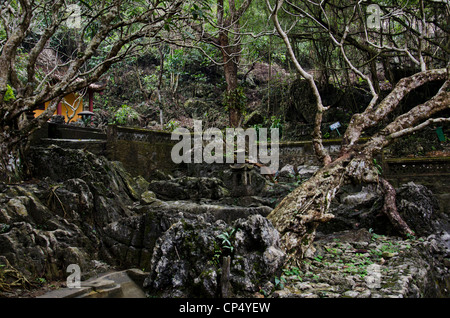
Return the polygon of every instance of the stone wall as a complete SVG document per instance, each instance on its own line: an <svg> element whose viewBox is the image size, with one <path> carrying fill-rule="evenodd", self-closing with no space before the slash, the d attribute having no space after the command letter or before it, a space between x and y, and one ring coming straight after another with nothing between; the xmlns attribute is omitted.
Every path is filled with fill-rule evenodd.
<svg viewBox="0 0 450 318"><path fill-rule="evenodd" d="M134 176L140 175L147 179L151 179L157 169L163 171L167 172L183 168L183 166L175 164L171 159L171 149L178 141L171 141L171 134L166 132L154 131L143 129L122 127L118 126L110 125L107 132L107 150L106 155L108 159L122 162L127 171Z"/></svg>
<svg viewBox="0 0 450 318"><path fill-rule="evenodd" d="M179 170L186 171L187 165L173 163L171 157L171 149L179 140L171 140L171 133L144 129L123 127L110 125L107 133L108 137L107 150L106 156L110 159L121 161L130 173L134 175L141 175L145 178L150 178L156 169L168 172L173 172L173 170ZM308 141L301 141L297 142L283 142L279 144L280 162L280 169L287 164L296 165L316 166L320 164L315 157L312 143ZM333 155L337 155L340 149L340 140L324 140L324 147ZM217 166L216 165L202 165L204 170L211 170L209 166Z"/></svg>
<svg viewBox="0 0 450 318"><path fill-rule="evenodd" d="M311 141L299 141L297 142L282 142L279 144L280 164L280 168L288 164L295 166L306 165L313 166L320 165L315 155L312 143ZM341 139L330 139L328 140L323 140L324 148L329 152L331 156L337 156L340 150Z"/></svg>
<svg viewBox="0 0 450 318"><path fill-rule="evenodd" d="M122 162L126 170L134 176L140 175L149 180L155 176L156 170L172 173L177 170L186 172L190 175L205 176L216 173L230 165L224 164L193 164L189 165L172 163L171 154L171 149L179 140L171 140L171 133L137 128L122 127L113 125L109 126L106 134L100 130L67 125L47 124L33 135L32 144L56 144L64 148L81 149L86 149L98 155L104 155L110 160ZM383 173L390 182L396 187L411 181L427 186L439 199L441 206L441 210L450 215L450 157L398 158L381 157L379 161L383 168ZM283 142L279 144L280 163L279 167L280 171L285 165L291 165L295 167L308 166L319 166L311 141L300 141L296 142ZM322 142L333 158L339 153L341 139L327 139Z"/></svg>
<svg viewBox="0 0 450 318"><path fill-rule="evenodd" d="M431 190L440 203L440 211L450 216L450 157L425 157L421 158L388 158L383 161L383 171L387 178L393 185L394 187L398 187L404 184L412 181L425 186Z"/></svg>
<svg viewBox="0 0 450 318"><path fill-rule="evenodd" d="M84 149L97 155L106 155L106 143L107 135L99 129L64 124L50 123L44 123L42 127L33 133L30 138L30 146L43 146L56 145L63 148L76 149Z"/></svg>

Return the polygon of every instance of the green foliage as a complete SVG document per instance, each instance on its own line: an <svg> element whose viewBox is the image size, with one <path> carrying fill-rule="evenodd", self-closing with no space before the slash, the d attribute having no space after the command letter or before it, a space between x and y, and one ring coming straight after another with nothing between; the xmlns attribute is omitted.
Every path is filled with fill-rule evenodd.
<svg viewBox="0 0 450 318"><path fill-rule="evenodd" d="M281 118L277 116L271 116L271 124L270 128L277 128L281 129L282 127Z"/></svg>
<svg viewBox="0 0 450 318"><path fill-rule="evenodd" d="M183 70L186 63L185 52L183 49L174 49L172 53L166 57L166 61L165 66L168 72L178 75L184 75L185 73Z"/></svg>
<svg viewBox="0 0 450 318"><path fill-rule="evenodd" d="M303 274L301 270L296 266L291 266L293 267L285 268L283 270L284 275L294 277L298 280L301 281L303 280L302 277Z"/></svg>
<svg viewBox="0 0 450 318"><path fill-rule="evenodd" d="M125 125L139 118L139 114L132 108L125 104L115 112L114 117L114 123L117 124L121 125Z"/></svg>
<svg viewBox="0 0 450 318"><path fill-rule="evenodd" d="M285 289L284 288L286 282L286 278L282 276L280 277L275 276L277 277L274 278L275 288L279 290L281 289Z"/></svg>
<svg viewBox="0 0 450 318"><path fill-rule="evenodd" d="M7 89L3 99L5 103L6 102L7 102L11 100L15 100L15 95L13 90L11 86L9 85L7 85Z"/></svg>
<svg viewBox="0 0 450 318"><path fill-rule="evenodd" d="M212 263L216 266L219 267L221 266L220 261L223 255L224 256L230 255L233 253L234 249L233 241L235 237L236 232L236 228L234 228L227 231L225 231L218 235L217 238L222 241L221 242L220 244L215 241L214 242L214 254L212 259Z"/></svg>
<svg viewBox="0 0 450 318"><path fill-rule="evenodd" d="M282 122L281 117L275 116L271 116L270 122L271 121L270 129L279 129L279 138L281 139L283 131L283 126Z"/></svg>
<svg viewBox="0 0 450 318"><path fill-rule="evenodd" d="M233 229L229 230L231 231L221 233L219 236L218 234L218 238L222 240L222 247L230 252L231 255L232 251L233 253L234 247L231 241L233 240L236 230L234 227Z"/></svg>
<svg viewBox="0 0 450 318"><path fill-rule="evenodd" d="M382 167L380 164L379 165L377 161L374 157L373 162L375 167L377 171L378 176L379 175L382 175L383 172Z"/></svg>
<svg viewBox="0 0 450 318"><path fill-rule="evenodd" d="M239 87L236 89L231 91L227 91L224 93L223 102L224 106L227 111L230 109L235 109L240 110L241 114L245 111L247 103L247 98L244 92L244 91L243 87Z"/></svg>
<svg viewBox="0 0 450 318"><path fill-rule="evenodd" d="M178 121L172 120L170 121L164 125L164 129L170 132L172 132L178 128L179 126L180 128L180 123Z"/></svg>

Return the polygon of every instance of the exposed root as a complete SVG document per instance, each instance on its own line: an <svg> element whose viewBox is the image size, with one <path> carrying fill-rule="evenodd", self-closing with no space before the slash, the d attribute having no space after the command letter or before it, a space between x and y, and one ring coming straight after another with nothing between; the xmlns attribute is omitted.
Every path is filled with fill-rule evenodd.
<svg viewBox="0 0 450 318"><path fill-rule="evenodd" d="M50 207L52 207L52 209L55 209L55 199L57 200L63 211L63 214L64 218L67 218L67 214L63 204L61 200L57 194L56 191L60 186L58 185L51 187L51 191L48 196L47 202L47 206Z"/></svg>
<svg viewBox="0 0 450 318"><path fill-rule="evenodd" d="M32 283L19 271L12 266L5 258L6 264L0 266L0 296L1 298L1 293L6 292L13 292L13 288L19 288L28 289L36 286Z"/></svg>
<svg viewBox="0 0 450 318"><path fill-rule="evenodd" d="M402 235L407 236L414 236L415 234L401 217L398 212L396 204L396 192L394 188L388 181L383 178L380 178L381 183L384 194L384 203L382 211L385 213L393 225Z"/></svg>

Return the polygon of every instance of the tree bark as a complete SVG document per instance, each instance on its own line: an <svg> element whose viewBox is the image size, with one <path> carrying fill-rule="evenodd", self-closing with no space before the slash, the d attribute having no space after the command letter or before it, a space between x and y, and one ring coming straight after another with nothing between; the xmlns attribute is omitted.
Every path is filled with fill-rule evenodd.
<svg viewBox="0 0 450 318"><path fill-rule="evenodd" d="M436 69L417 73L409 77L401 79L390 93L380 103L376 108L368 108L362 113L356 114L352 117L349 125L344 134L341 149L341 154L345 153L355 146L361 135L365 130L378 124L382 120L395 110L397 106L406 94L428 82L447 79L447 69ZM427 113L423 114L428 117Z"/></svg>
<svg viewBox="0 0 450 318"><path fill-rule="evenodd" d="M302 258L312 252L311 245L315 237L316 230L319 224L331 220L334 216L328 212L331 203L340 187L344 181L345 166L348 164L349 156L345 156L326 166L319 170L309 179L283 199L267 217L270 220L280 233L282 246L284 247L289 259L294 261Z"/></svg>
<svg viewBox="0 0 450 318"><path fill-rule="evenodd" d="M238 88L238 59L234 55L234 48L230 47L228 37L224 32L218 37L222 48L223 66L225 78L227 85L226 95L234 97L228 99L228 104L227 104L229 115L229 122L231 127L238 127L242 115L242 111L240 107L239 102L235 97L237 97L236 93Z"/></svg>
<svg viewBox="0 0 450 318"><path fill-rule="evenodd" d="M414 233L409 227L406 223L401 217L398 212L396 204L396 192L394 187L385 179L381 177L381 184L383 189L384 195L384 203L382 211L385 213L391 222L398 231L405 236L412 235L413 237Z"/></svg>
<svg viewBox="0 0 450 318"><path fill-rule="evenodd" d="M4 130L0 135L0 182L12 183L17 182L21 180L23 176L22 151L20 144L11 144L6 132Z"/></svg>

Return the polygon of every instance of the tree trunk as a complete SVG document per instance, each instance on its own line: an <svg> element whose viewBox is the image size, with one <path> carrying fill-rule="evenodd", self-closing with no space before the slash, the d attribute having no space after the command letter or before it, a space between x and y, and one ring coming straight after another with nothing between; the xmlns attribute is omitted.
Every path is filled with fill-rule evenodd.
<svg viewBox="0 0 450 318"><path fill-rule="evenodd" d="M7 132L5 131L0 134L0 182L10 183L17 182L21 180L23 175L23 169L22 154L21 147L17 144L11 144L10 139L5 136Z"/></svg>
<svg viewBox="0 0 450 318"><path fill-rule="evenodd" d="M306 256L310 256L314 252L312 245L319 224L330 220L335 217L328 212L332 201L342 185L350 183L374 183L378 182L378 173L373 165L372 158L359 155L357 157L355 152L351 152L346 154L320 169L313 176L284 198L268 216L269 219L280 233L282 246L284 246L286 254L291 261L296 261L301 259Z"/></svg>
<svg viewBox="0 0 450 318"><path fill-rule="evenodd" d="M237 91L238 87L238 63L237 58L233 54L233 49L235 48L229 46L229 42L227 34L222 34L219 38L220 43L222 47L222 54L224 66L224 71L225 79L227 84L227 88L226 93L228 97L227 100L227 106L229 114L229 122L231 127L238 127L241 119L242 111L238 98L239 96Z"/></svg>
<svg viewBox="0 0 450 318"><path fill-rule="evenodd" d="M227 84L227 89L226 93L228 98L227 99L227 104L229 115L229 122L231 127L238 127L239 125L242 114L240 95L238 91L237 66L233 60L229 60L227 64L224 65L225 77Z"/></svg>
<svg viewBox="0 0 450 318"><path fill-rule="evenodd" d="M330 221L334 216L331 214L327 213L332 200L342 184L345 171L345 165L348 161L348 158L341 158L317 171L314 175L284 198L268 216L269 219L280 233L282 246L284 246L288 257L292 260L302 259L310 251L311 245L315 237L316 228L320 223Z"/></svg>

